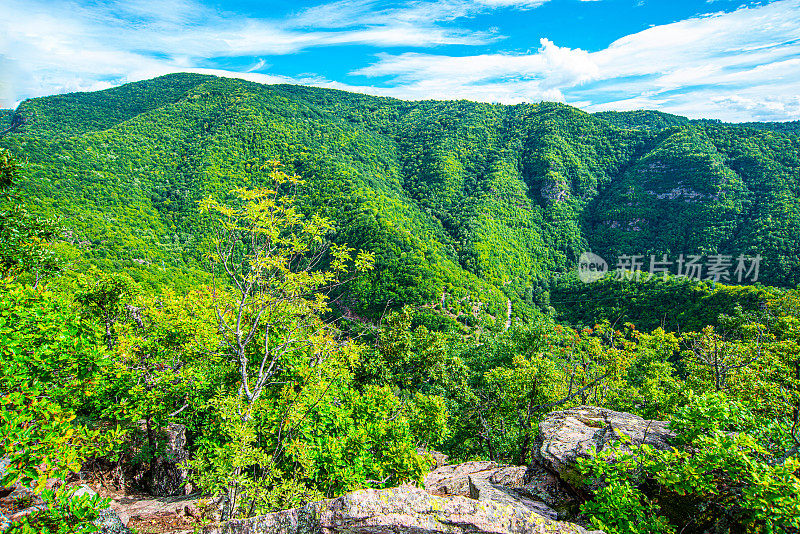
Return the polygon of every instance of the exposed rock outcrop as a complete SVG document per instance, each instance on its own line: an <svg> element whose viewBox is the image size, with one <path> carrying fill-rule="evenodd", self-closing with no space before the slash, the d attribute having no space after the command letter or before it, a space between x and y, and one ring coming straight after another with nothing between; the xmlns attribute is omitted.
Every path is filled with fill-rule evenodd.
<svg viewBox="0 0 800 534"><path fill-rule="evenodd" d="M112 510L112 509L108 508L100 511L98 518L93 523L100 528L100 534L130 534L131 532L124 524L118 515Z"/></svg>
<svg viewBox="0 0 800 534"><path fill-rule="evenodd" d="M520 508L527 512L534 512L551 519L556 519L558 514L532 491L525 487L525 479L528 468L524 466L503 465L492 461L474 461L460 464L444 466L431 471L425 478L425 489L432 494L440 496L465 496L482 501L492 501Z"/></svg>
<svg viewBox="0 0 800 534"><path fill-rule="evenodd" d="M525 474L524 484L515 488L516 492L531 499L542 502L559 513L560 518L575 516L577 507L580 503L568 485L559 479L557 475L537 462L533 462L528 467Z"/></svg>
<svg viewBox="0 0 800 534"><path fill-rule="evenodd" d="M512 488L517 487L521 487L524 483L525 475L528 468L524 466L503 466L493 471L487 479L490 483Z"/></svg>
<svg viewBox="0 0 800 534"><path fill-rule="evenodd" d="M554 471L565 481L577 488L582 482L582 476L576 471L576 458L581 457L590 457L594 447L599 451L622 435L628 436L634 445L647 444L659 449L666 449L670 447L669 440L673 435L667 427L668 421L646 420L636 415L590 406L579 406L574 408L553 412L544 417L539 425L539 442L537 454L542 465Z"/></svg>
<svg viewBox="0 0 800 534"><path fill-rule="evenodd" d="M477 480L486 480L494 484L512 488L523 486L527 467L498 464L492 461L472 461L459 464L438 467L429 473L425 478L425 489L433 494L443 496L470 495L470 478Z"/></svg>
<svg viewBox="0 0 800 534"><path fill-rule="evenodd" d="M111 508L116 511L120 518L127 527L129 520L140 520L151 516L164 515L186 516L200 518L202 513L198 504L198 496L179 496L156 498L142 498L122 497L113 499L110 504Z"/></svg>
<svg viewBox="0 0 800 534"><path fill-rule="evenodd" d="M186 449L186 427L180 424L170 423L165 430L167 445L165 452L154 460L148 479L148 490L150 494L157 496L166 496L185 495L191 493L191 486L187 485L188 477L188 470L181 465L188 459L188 453Z"/></svg>
<svg viewBox="0 0 800 534"><path fill-rule="evenodd" d="M302 507L248 519L229 521L223 525L205 528L204 534L391 534L405 532L417 534L460 534L464 533L519 534L586 534L586 530L577 525L554 521L514 506L493 501L480 501L460 496L452 497L438 497L416 487L404 486L382 490L360 490L335 499L311 503Z"/></svg>

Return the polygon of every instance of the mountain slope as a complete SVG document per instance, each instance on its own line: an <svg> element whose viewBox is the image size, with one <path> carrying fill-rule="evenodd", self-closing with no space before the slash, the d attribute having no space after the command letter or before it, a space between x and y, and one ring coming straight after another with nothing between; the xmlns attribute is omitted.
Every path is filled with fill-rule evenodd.
<svg viewBox="0 0 800 534"><path fill-rule="evenodd" d="M25 125L0 141L0 145L28 158L23 186L28 202L44 212L63 216L72 236L95 264L114 269L165 265L201 276L200 252L209 224L198 215L196 201L210 194L224 197L231 188L259 184L269 160L277 159L308 180L303 192L303 209L322 211L337 221L339 241L377 252L378 270L350 286L341 303L358 313L377 315L386 307L409 303L444 307L455 318L503 323L507 296L519 314L540 301L543 280L574 268L579 253L590 247L611 261L617 254L761 254L764 258L762 282L793 286L800 282L800 140L791 134L678 117L654 112L588 114L565 105L549 103L504 106L461 101L412 102L301 86L269 85L198 75L176 74L108 90L24 101L17 111Z"/></svg>

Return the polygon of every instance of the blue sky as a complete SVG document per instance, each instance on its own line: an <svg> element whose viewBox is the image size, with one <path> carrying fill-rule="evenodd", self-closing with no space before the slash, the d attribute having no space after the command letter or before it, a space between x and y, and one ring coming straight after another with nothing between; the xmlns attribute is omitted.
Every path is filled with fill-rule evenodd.
<svg viewBox="0 0 800 534"><path fill-rule="evenodd" d="M457 98L504 103L561 101L589 111L647 109L733 121L800 119L800 0L746 2L739 0L415 0L403 1L361 0L279 2L207 0L0 0L0 107L13 107L24 98L71 91L100 89L171 72L188 71L240 77L264 83L300 83L410 99Z"/></svg>

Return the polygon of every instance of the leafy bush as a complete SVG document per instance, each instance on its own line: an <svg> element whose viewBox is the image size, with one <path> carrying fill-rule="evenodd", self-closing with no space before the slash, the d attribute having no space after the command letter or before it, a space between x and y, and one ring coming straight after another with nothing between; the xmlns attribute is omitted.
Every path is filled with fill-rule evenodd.
<svg viewBox="0 0 800 534"><path fill-rule="evenodd" d="M9 529L5 531L11 534L88 534L100 531L100 527L96 523L100 516L100 511L108 508L111 499L102 499L98 494L91 494L75 495L77 488L62 487L57 490L43 490L41 496L44 503L44 508L23 517L21 521L13 523Z"/></svg>

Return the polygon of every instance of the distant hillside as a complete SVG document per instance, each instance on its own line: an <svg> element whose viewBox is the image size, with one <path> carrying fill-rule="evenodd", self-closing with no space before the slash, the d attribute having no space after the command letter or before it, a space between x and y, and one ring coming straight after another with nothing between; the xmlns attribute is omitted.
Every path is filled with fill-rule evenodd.
<svg viewBox="0 0 800 534"><path fill-rule="evenodd" d="M22 103L16 111L25 118L25 125L19 131L42 137L67 136L105 130L141 114L175 102L185 95L187 91L207 80L204 76L184 74L170 78L167 82L161 78L129 84L108 90L86 93L72 93L28 100Z"/></svg>
<svg viewBox="0 0 800 534"><path fill-rule="evenodd" d="M650 110L638 110L636 111L621 112L611 111L594 113L593 116L603 119L615 126L626 129L659 130L675 126L687 126L692 124L710 126L726 126L742 128L748 128L796 135L800 135L800 121L776 122L760 122L724 123L718 120L702 119L693 120L681 116Z"/></svg>
<svg viewBox="0 0 800 534"><path fill-rule="evenodd" d="M11 124L14 114L14 110L6 109L0 109L0 131L6 130Z"/></svg>
<svg viewBox="0 0 800 534"><path fill-rule="evenodd" d="M661 112L649 110L637 110L639 111L619 112L613 111L593 113L594 116L605 120L618 128L629 129L658 130L674 126L683 126L687 125L691 122L688 118Z"/></svg>
<svg viewBox="0 0 800 534"><path fill-rule="evenodd" d="M92 261L107 268L171 266L188 272L201 272L200 254L207 226L197 212L197 200L210 194L223 196L234 187L260 183L267 160L278 159L306 179L304 206L335 218L340 229L335 239L377 252L378 270L350 286L342 303L361 313L377 315L389 304L442 305L458 320L504 320L506 298L512 298L517 314L545 301L540 281L573 269L580 252L589 248L612 261L618 254L762 254L761 282L794 287L800 280L800 139L773 126L762 130L647 111L589 114L562 104L548 103L507 106L461 101L405 101L302 86L270 85L198 75L176 74L93 93L78 93L25 101L16 112L25 119L24 127L0 140L0 145L28 158L24 190L29 202L45 213L61 215Z"/></svg>
<svg viewBox="0 0 800 534"><path fill-rule="evenodd" d="M757 122L739 123L738 126L761 130L765 130L796 135L800 135L800 121L791 121L789 122L767 122L761 123Z"/></svg>

